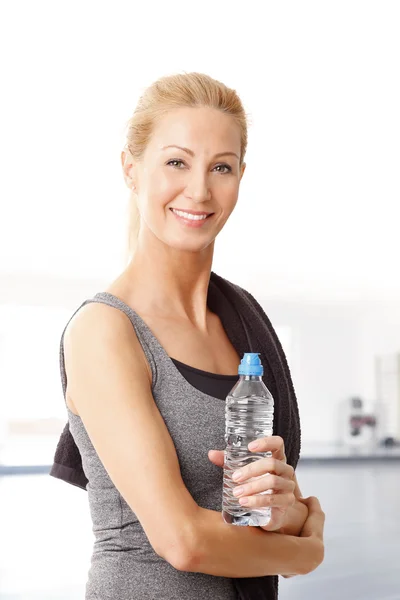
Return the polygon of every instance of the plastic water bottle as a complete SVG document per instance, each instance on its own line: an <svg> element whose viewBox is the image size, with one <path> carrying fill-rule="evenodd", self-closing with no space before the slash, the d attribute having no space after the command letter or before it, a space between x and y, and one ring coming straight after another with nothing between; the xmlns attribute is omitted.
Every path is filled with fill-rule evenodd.
<svg viewBox="0 0 400 600"><path fill-rule="evenodd" d="M226 448L225 453L223 481L223 496L222 513L224 521L229 524L244 526L266 526L271 518L271 507L250 508L240 505L239 498L233 496L232 491L238 484L233 481L231 476L234 471L254 461L271 456L271 452L252 453L248 448L248 444L255 439L273 435L274 399L262 380L263 368L258 353L245 353L238 368L239 379L226 398L225 418L226 422L225 433ZM246 480L244 484L259 478L263 475ZM259 494L271 493L271 489Z"/></svg>

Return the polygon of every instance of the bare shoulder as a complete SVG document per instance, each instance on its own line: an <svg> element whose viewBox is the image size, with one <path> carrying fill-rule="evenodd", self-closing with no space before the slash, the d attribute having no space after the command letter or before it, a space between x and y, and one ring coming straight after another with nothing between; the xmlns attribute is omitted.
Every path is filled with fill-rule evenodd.
<svg viewBox="0 0 400 600"><path fill-rule="evenodd" d="M108 333L112 335L113 330L120 334L125 329L132 328L130 321L123 312L102 302L90 302L81 308L74 316L69 323L66 329L64 339L67 341L76 336L86 336L99 330L104 335Z"/></svg>
<svg viewBox="0 0 400 600"><path fill-rule="evenodd" d="M121 356L131 361L132 366L146 374L150 387L152 380L151 368L131 322L125 313L120 310L106 304L97 302L91 302L82 307L70 321L64 333L64 355L68 381L71 381L71 370L74 364L82 364L81 358L93 352L111 352L116 356ZM71 398L71 386L67 386L67 393Z"/></svg>

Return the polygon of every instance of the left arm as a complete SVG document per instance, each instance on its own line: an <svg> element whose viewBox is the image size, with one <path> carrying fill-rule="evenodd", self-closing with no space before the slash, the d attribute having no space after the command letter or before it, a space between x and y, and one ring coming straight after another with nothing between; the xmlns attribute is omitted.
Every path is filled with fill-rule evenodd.
<svg viewBox="0 0 400 600"><path fill-rule="evenodd" d="M243 488L237 500L247 498L246 507L252 508L266 506L271 507L271 521L266 525L261 527L265 530L298 537L308 516L308 507L299 500L302 496L293 467L287 464L283 439L277 435L257 439L258 444L257 448L249 446L249 450L256 453L262 453L271 452L273 457L257 460L240 469L241 478L233 480L237 487ZM224 467L224 452L212 450L209 453L209 460L220 467ZM261 495L259 493L272 488L274 494Z"/></svg>
<svg viewBox="0 0 400 600"><path fill-rule="evenodd" d="M297 498L301 498L303 497L299 487L298 481L297 480L296 473L294 473L295 490L294 493L296 497Z"/></svg>
<svg viewBox="0 0 400 600"><path fill-rule="evenodd" d="M257 440L257 447L248 446L250 451L263 452L271 452L274 458L263 458L248 464L239 470L240 477L233 482L243 489L238 497L247 500L245 506L254 507L269 506L271 510L271 518L268 524L260 527L266 531L296 537L302 537L306 535L305 528L309 522L316 518L320 520L321 516L318 511L317 517L310 514L309 505L302 495L293 466L287 465L283 439L278 436L268 436ZM210 450L209 459L218 466L224 467L224 451ZM265 495L259 493L271 489L275 493ZM291 578L294 574L281 574L285 578Z"/></svg>
<svg viewBox="0 0 400 600"><path fill-rule="evenodd" d="M286 510L284 521L281 527L274 531L277 533L282 533L288 535L299 536L302 529L308 516L308 509L306 505L298 500L302 497L302 496L295 473L294 476L295 488L294 492L295 498L295 503Z"/></svg>

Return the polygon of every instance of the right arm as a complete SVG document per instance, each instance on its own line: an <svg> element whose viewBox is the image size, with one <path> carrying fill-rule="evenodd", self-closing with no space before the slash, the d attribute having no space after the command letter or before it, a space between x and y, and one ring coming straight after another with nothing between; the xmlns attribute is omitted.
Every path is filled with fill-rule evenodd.
<svg viewBox="0 0 400 600"><path fill-rule="evenodd" d="M243 527L226 524L223 520L220 512L200 508L201 512L197 525L197 545L192 555L192 561L187 570L214 575L236 578L266 576L286 573L301 575L309 573L318 567L323 559L323 543L311 531L307 536L301 537L265 531L258 527Z"/></svg>
<svg viewBox="0 0 400 600"><path fill-rule="evenodd" d="M90 303L81 309L68 325L64 337L64 351L68 392L96 451L110 478L139 520L154 551L178 570L199 572L228 577L251 577L282 573L308 573L316 567L317 550L312 536L301 538L264 531L256 527L238 527L224 523L221 513L199 507L183 482L173 441L154 400L151 388L151 372L142 348L131 323L125 313L104 304Z"/></svg>

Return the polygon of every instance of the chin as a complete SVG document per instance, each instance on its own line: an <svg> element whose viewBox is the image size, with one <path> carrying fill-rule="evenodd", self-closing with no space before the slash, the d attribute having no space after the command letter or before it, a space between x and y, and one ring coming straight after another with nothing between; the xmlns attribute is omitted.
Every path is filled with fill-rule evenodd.
<svg viewBox="0 0 400 600"><path fill-rule="evenodd" d="M194 240L190 241L181 239L183 240L164 240L167 245L172 248L179 251L186 252L194 252L194 253L203 251L214 243L214 239L210 240L205 240L201 241L199 240Z"/></svg>

